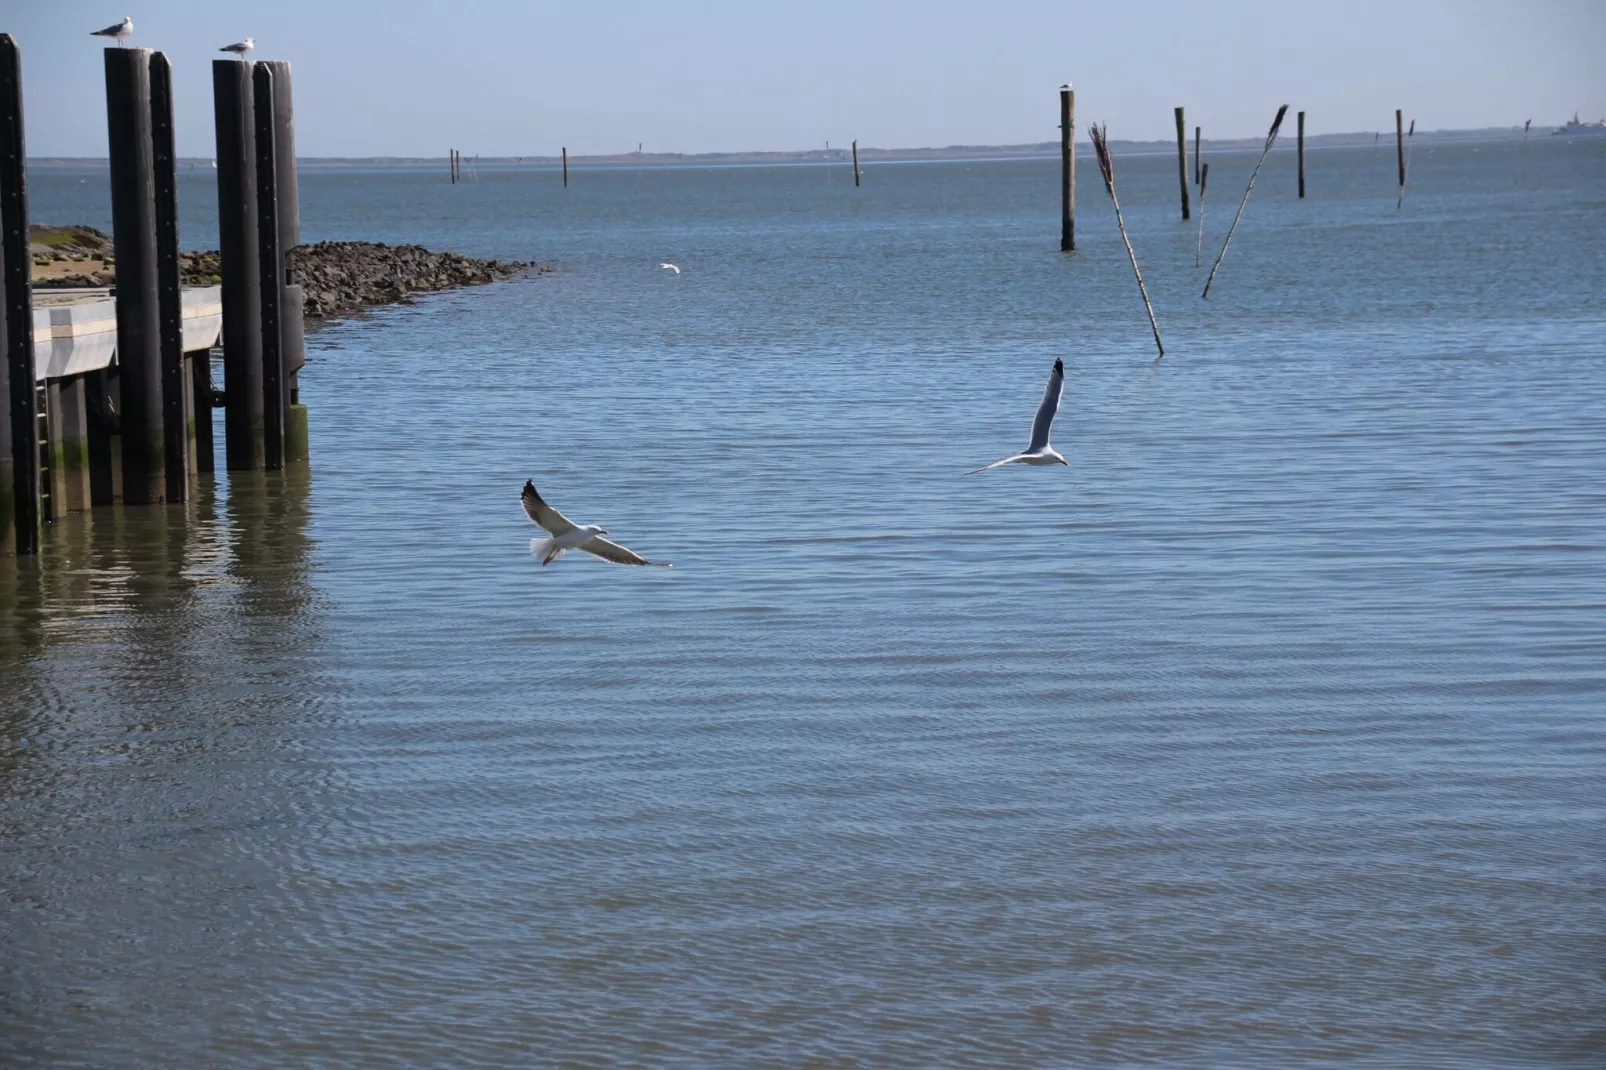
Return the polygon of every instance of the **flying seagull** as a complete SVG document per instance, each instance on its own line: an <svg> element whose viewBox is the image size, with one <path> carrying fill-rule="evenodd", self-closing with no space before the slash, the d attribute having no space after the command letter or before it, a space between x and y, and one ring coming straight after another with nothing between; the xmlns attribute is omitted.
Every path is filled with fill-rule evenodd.
<svg viewBox="0 0 1606 1070"><path fill-rule="evenodd" d="M243 60L248 53L254 49L254 38L248 38L220 48L219 51L228 52L236 54Z"/></svg>
<svg viewBox="0 0 1606 1070"><path fill-rule="evenodd" d="M674 264L665 262L660 264L660 269L667 269L672 271L678 275L681 273L681 269Z"/></svg>
<svg viewBox="0 0 1606 1070"><path fill-rule="evenodd" d="M542 499L531 481L527 481L521 495L521 502L530 519L549 534L549 539L531 539L530 554L540 559L543 566L553 562L569 549L579 549L614 563L629 565L654 565L669 567L669 562L652 562L603 537L609 532L597 525L576 525Z"/></svg>
<svg viewBox="0 0 1606 1070"><path fill-rule="evenodd" d="M1029 445L1024 452L1007 457L988 465L965 474L972 474L1013 463L1041 466L1069 463L1049 445L1050 429L1060 401L1064 377L1063 361L1057 358L1033 423Z"/></svg>
<svg viewBox="0 0 1606 1070"><path fill-rule="evenodd" d="M133 28L133 19L129 16L125 16L124 20L120 23L92 32L91 36L99 36L113 38L117 40L119 47L121 47L123 40L131 35Z"/></svg>

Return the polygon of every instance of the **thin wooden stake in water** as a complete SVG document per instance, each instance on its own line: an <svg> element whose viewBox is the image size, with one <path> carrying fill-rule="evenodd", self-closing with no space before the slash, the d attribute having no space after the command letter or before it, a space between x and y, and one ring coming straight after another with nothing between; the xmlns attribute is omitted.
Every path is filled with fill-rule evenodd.
<svg viewBox="0 0 1606 1070"><path fill-rule="evenodd" d="M1397 202L1397 211L1402 207L1404 194L1409 170L1410 156L1409 145L1414 137L1415 120L1413 118L1405 135L1404 143L1407 147L1401 159L1399 196Z"/></svg>
<svg viewBox="0 0 1606 1070"><path fill-rule="evenodd" d="M1188 221L1190 216L1186 137L1184 107L1176 107L1174 110L1177 139L1181 217L1183 221Z"/></svg>
<svg viewBox="0 0 1606 1070"><path fill-rule="evenodd" d="M861 186L861 174L856 139L852 143L852 155L855 186L857 188Z"/></svg>
<svg viewBox="0 0 1606 1070"><path fill-rule="evenodd" d="M1195 129L1194 150L1194 173L1193 178L1195 186L1202 185L1202 177L1200 157L1201 149L1201 127L1196 125Z"/></svg>
<svg viewBox="0 0 1606 1070"><path fill-rule="evenodd" d="M1061 251L1075 251L1075 158L1074 147L1075 125L1075 96L1070 82L1060 86L1060 114L1062 161L1062 222Z"/></svg>
<svg viewBox="0 0 1606 1070"><path fill-rule="evenodd" d="M1283 104L1279 109L1269 130L1262 153L1251 175L1239 207L1224 241L1222 249L1218 255L1201 296L1207 298L1212 283L1220 264L1224 258L1233 235L1249 198L1255 180L1276 139L1279 129L1289 105Z"/></svg>
<svg viewBox="0 0 1606 1070"><path fill-rule="evenodd" d="M1298 168L1298 199L1305 199L1306 193L1305 170L1305 112L1301 111L1297 113L1297 146Z"/></svg>
<svg viewBox="0 0 1606 1070"><path fill-rule="evenodd" d="M1208 174L1208 163L1204 163L1200 172L1199 191L1199 209L1200 217L1199 221L1198 238L1196 244L1196 270L1200 265L1200 257L1202 250L1202 241L1204 226L1205 196Z"/></svg>
<svg viewBox="0 0 1606 1070"><path fill-rule="evenodd" d="M1113 174L1113 162L1109 152L1107 140L1107 125L1095 124L1090 127L1090 134L1106 188L1116 212L1119 230L1128 253L1147 313L1160 358L1164 357L1164 348L1143 278L1132 246L1125 230L1124 221L1115 190Z"/></svg>
<svg viewBox="0 0 1606 1070"><path fill-rule="evenodd" d="M1398 183L1399 197L1397 203L1397 209L1402 205L1406 176L1404 148L1404 136L1403 113L1402 109L1396 109L1396 129L1397 151Z"/></svg>
<svg viewBox="0 0 1606 1070"><path fill-rule="evenodd" d="M566 146L562 148L562 177L564 189L568 187L569 182L568 163L567 151Z"/></svg>

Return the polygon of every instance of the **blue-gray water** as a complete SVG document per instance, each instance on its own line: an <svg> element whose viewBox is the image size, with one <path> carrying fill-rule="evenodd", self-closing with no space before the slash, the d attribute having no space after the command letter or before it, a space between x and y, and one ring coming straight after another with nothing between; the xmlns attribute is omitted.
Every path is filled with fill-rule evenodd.
<svg viewBox="0 0 1606 1070"><path fill-rule="evenodd" d="M218 482L191 508L110 510L54 529L40 561L0 566L0 1061L10 1065L818 1065L1600 1065L1606 1046L1606 144L1534 142L1415 150L1405 208L1396 212L1391 149L1312 151L1309 201L1296 201L1290 153L1267 164L1208 303L1197 296L1254 157L1213 155L1203 269L1177 213L1174 157L1119 158L1116 179L1169 351L1159 364L1096 168L1082 160L1077 254L1059 254L1055 161L872 166L858 191L846 167L654 170L489 173L453 188L439 170L304 173L304 238L374 239L555 263L555 274L426 298L315 334L301 386L313 420L310 474ZM518 488L530 476L554 504L674 570L629 570L573 554L545 570L529 557ZM1055 440L1071 467L959 474L1020 448L1055 356L1069 369ZM34 219L108 224L102 175L35 169ZM210 173L182 182L186 247L213 243Z"/></svg>

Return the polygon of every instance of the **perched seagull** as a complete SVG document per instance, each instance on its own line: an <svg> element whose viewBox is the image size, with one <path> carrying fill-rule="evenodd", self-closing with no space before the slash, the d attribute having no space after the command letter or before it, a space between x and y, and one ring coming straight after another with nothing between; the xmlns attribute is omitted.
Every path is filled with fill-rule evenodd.
<svg viewBox="0 0 1606 1070"><path fill-rule="evenodd" d="M1019 463L1037 466L1046 466L1056 464L1068 464L1064 457L1049 445L1050 427L1055 416L1062 392L1064 373L1062 360L1057 358L1043 397L1034 420L1029 444L1026 450L965 474L973 474L1012 463Z"/></svg>
<svg viewBox="0 0 1606 1070"><path fill-rule="evenodd" d="M125 16L124 20L119 24L112 25L100 30L95 31L90 35L113 38L117 40L119 47L121 47L123 40L131 35L133 28L133 19L129 16Z"/></svg>
<svg viewBox="0 0 1606 1070"><path fill-rule="evenodd" d="M530 519L549 534L549 539L531 539L530 552L545 566L560 557L568 549L579 549L612 562L627 565L653 565L669 567L671 563L649 561L626 548L601 537L608 534L607 530L595 525L576 525L542 499L531 481L527 481L521 495L521 502Z"/></svg>
<svg viewBox="0 0 1606 1070"><path fill-rule="evenodd" d="M254 49L254 38L248 38L241 41L230 44L219 49L219 51L234 53L243 60L248 53Z"/></svg>
<svg viewBox="0 0 1606 1070"><path fill-rule="evenodd" d="M681 273L681 269L674 264L665 262L660 264L660 269L667 269L672 271L678 275Z"/></svg>

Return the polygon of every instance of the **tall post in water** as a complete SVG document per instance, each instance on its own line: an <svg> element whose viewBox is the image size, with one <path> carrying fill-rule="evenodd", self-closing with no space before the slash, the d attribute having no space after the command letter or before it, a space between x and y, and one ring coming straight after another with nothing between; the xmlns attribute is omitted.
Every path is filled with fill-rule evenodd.
<svg viewBox="0 0 1606 1070"><path fill-rule="evenodd" d="M1183 221L1189 220L1190 216L1186 136L1184 108L1179 106L1174 109L1177 140L1181 217Z"/></svg>
<svg viewBox="0 0 1606 1070"><path fill-rule="evenodd" d="M569 182L567 149L566 146L562 148L562 179L564 188L568 187Z"/></svg>
<svg viewBox="0 0 1606 1070"><path fill-rule="evenodd" d="M1201 126L1195 125L1193 175L1194 185L1202 187L1201 163Z"/></svg>
<svg viewBox="0 0 1606 1070"><path fill-rule="evenodd" d="M1298 168L1298 199L1305 199L1306 194L1305 167L1305 112L1300 110L1297 114L1297 146Z"/></svg>
<svg viewBox="0 0 1606 1070"><path fill-rule="evenodd" d="M188 501L190 484L189 437L192 425L188 409L182 331L182 305L176 191L176 160L173 131L172 71L167 57L158 51L151 56L149 64L153 176L154 220L157 260L156 284L159 324L160 371L165 500L172 502Z"/></svg>
<svg viewBox="0 0 1606 1070"><path fill-rule="evenodd" d="M1062 251L1075 251L1075 164L1074 141L1075 128L1074 91L1069 82L1060 87L1060 109L1062 181L1062 227L1060 247Z"/></svg>
<svg viewBox="0 0 1606 1070"><path fill-rule="evenodd" d="M262 334L262 384L264 468L281 469L284 465L284 435L288 390L283 357L281 312L284 280L279 234L275 140L274 73L267 63L258 62L253 72L259 270Z"/></svg>
<svg viewBox="0 0 1606 1070"><path fill-rule="evenodd" d="M852 155L855 186L857 188L861 186L861 174L856 139L852 143Z"/></svg>
<svg viewBox="0 0 1606 1070"><path fill-rule="evenodd" d="M115 294L118 372L121 394L123 501L129 505L164 502L167 492L165 440L163 430L163 364L151 85L152 50L143 48L109 48L104 50L107 102L111 199L117 278Z"/></svg>
<svg viewBox="0 0 1606 1070"><path fill-rule="evenodd" d="M1400 199L1403 200L1403 192L1406 180L1403 115L1402 109L1396 109L1396 125L1398 184Z"/></svg>
<svg viewBox="0 0 1606 1070"><path fill-rule="evenodd" d="M276 60L263 63L272 71L275 173L280 271L280 324L281 358L284 380L284 460L286 464L306 461L308 457L308 431L307 408L300 400L298 372L305 364L303 287L290 279L290 252L300 245L298 180L294 139L294 116L291 66L288 61Z"/></svg>
<svg viewBox="0 0 1606 1070"><path fill-rule="evenodd" d="M222 268L226 467L231 470L262 469L265 460L263 395L261 278L258 228L253 61L215 60L213 70L219 210L219 237Z"/></svg>
<svg viewBox="0 0 1606 1070"><path fill-rule="evenodd" d="M3 305L0 309L0 555L38 553L40 533L40 477L37 441L37 396L33 360L31 281L25 173L25 156L20 49L10 34L0 34L0 278L3 282Z"/></svg>

